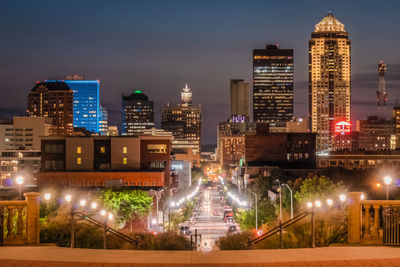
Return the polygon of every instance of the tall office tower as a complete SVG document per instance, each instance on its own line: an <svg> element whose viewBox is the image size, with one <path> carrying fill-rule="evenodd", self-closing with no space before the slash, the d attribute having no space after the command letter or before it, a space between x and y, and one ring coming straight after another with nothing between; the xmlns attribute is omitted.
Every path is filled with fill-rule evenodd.
<svg viewBox="0 0 400 267"><path fill-rule="evenodd" d="M244 82L244 80L237 79L234 79L230 80L230 115L233 116L241 115L247 117L245 118L249 118L249 84Z"/></svg>
<svg viewBox="0 0 400 267"><path fill-rule="evenodd" d="M74 98L73 111L74 115L73 120L73 127L77 127L79 128L83 127L92 132L99 133L100 115L100 104L99 89L100 85L98 80L85 80L85 77L80 75L67 75L65 81L65 83L73 90Z"/></svg>
<svg viewBox="0 0 400 267"><path fill-rule="evenodd" d="M149 101L148 97L139 90L136 90L134 93L128 96L122 96L122 135L142 135L144 130L154 127L154 106L153 101Z"/></svg>
<svg viewBox="0 0 400 267"><path fill-rule="evenodd" d="M108 131L108 113L107 109L106 109L102 106L100 106L100 110L99 127L99 131L100 135L106 136Z"/></svg>
<svg viewBox="0 0 400 267"><path fill-rule="evenodd" d="M254 122L263 122L272 123L280 121L290 121L293 116L293 70L293 49L281 49L276 45L267 45L265 49L257 49L253 50L253 118Z"/></svg>
<svg viewBox="0 0 400 267"><path fill-rule="evenodd" d="M350 123L350 117L351 75L351 42L348 38L348 32L345 31L343 24L330 13L315 26L315 30L311 35L311 39L309 42L309 104L310 128L312 132L317 133L317 151L324 151L332 148L332 138L335 133L336 124Z"/></svg>
<svg viewBox="0 0 400 267"><path fill-rule="evenodd" d="M30 92L29 91L28 97L27 112L30 117L43 117L52 119L52 123L55 127L55 133L58 135L72 135L73 131L73 92L65 82L59 81L47 81L43 82L38 82Z"/></svg>
<svg viewBox="0 0 400 267"><path fill-rule="evenodd" d="M379 87L376 93L377 93L377 105L378 117L382 118L386 118L386 105L388 98L388 94L386 90L385 71L386 73L386 64L383 63L383 61L380 61L378 65L379 81Z"/></svg>
<svg viewBox="0 0 400 267"><path fill-rule="evenodd" d="M196 106L192 105L192 93L187 85L186 85L181 94L181 105L167 106L162 109L161 128L164 130L173 134L174 138L172 142L172 146L176 153L175 154L179 153L188 155L187 158L181 158L177 156L176 160L184 160L191 161L196 167L199 163L200 158L201 134L201 105Z"/></svg>

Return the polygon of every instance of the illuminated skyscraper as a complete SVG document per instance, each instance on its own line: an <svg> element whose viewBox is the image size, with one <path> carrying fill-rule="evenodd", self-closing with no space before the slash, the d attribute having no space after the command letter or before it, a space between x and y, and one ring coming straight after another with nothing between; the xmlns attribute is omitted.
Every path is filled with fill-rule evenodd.
<svg viewBox="0 0 400 267"><path fill-rule="evenodd" d="M150 101L146 95L140 90L136 90L135 92L128 96L122 96L122 135L142 135L145 129L151 129L154 125L154 106L153 101Z"/></svg>
<svg viewBox="0 0 400 267"><path fill-rule="evenodd" d="M254 122L265 122L272 123L280 121L290 121L293 116L293 49L281 49L276 45L267 45L266 49L257 49L253 50L253 118Z"/></svg>
<svg viewBox="0 0 400 267"><path fill-rule="evenodd" d="M73 126L78 128L83 127L92 132L99 133L100 121L101 114L100 113L100 101L99 90L100 84L98 80L85 80L84 76L76 75L66 76L65 82L73 91L74 95L73 96L74 100L73 109Z"/></svg>
<svg viewBox="0 0 400 267"><path fill-rule="evenodd" d="M335 127L337 123L343 122L350 123L351 72L351 43L342 23L329 12L315 27L315 31L311 35L311 39L309 42L309 104L310 128L312 132L317 133L317 151L327 150L332 148L332 138L335 133Z"/></svg>

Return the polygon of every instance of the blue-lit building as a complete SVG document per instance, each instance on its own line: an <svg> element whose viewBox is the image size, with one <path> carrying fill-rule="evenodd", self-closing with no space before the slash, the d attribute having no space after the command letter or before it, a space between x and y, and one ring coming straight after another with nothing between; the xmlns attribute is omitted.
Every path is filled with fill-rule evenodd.
<svg viewBox="0 0 400 267"><path fill-rule="evenodd" d="M65 80L63 80L73 92L73 127L83 127L92 132L99 133L100 129L100 107L99 84L99 80L85 80L83 76L77 75L70 75L72 76L67 76ZM54 80L48 80L45 82L54 82Z"/></svg>

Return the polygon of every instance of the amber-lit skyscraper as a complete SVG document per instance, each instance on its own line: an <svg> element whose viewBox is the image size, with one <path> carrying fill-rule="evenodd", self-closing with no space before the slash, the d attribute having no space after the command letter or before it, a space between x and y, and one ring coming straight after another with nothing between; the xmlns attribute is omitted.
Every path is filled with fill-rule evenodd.
<svg viewBox="0 0 400 267"><path fill-rule="evenodd" d="M309 42L309 119L311 131L317 133L317 151L327 150L332 148L332 138L335 133L335 124L342 122L350 123L351 75L351 43L342 23L329 12L315 27L315 31L311 35L311 39Z"/></svg>
<svg viewBox="0 0 400 267"><path fill-rule="evenodd" d="M257 49L253 50L253 118L254 122L265 122L272 123L280 121L290 121L293 116L293 49L280 49L278 45L267 45L266 49Z"/></svg>
<svg viewBox="0 0 400 267"><path fill-rule="evenodd" d="M168 106L162 108L161 121L161 128L167 132L171 132L174 138L172 142L172 147L175 155L184 151L186 151L182 154L193 155L192 159L175 157L178 160L186 160L191 161L195 164L199 164L200 158L201 134L201 105L192 105L192 93L187 84L181 93L181 104Z"/></svg>
<svg viewBox="0 0 400 267"><path fill-rule="evenodd" d="M73 92L65 82L61 81L47 81L43 82L38 82L29 93L28 97L27 112L30 117L41 117L50 118L55 128L55 134L60 135L72 135L73 131Z"/></svg>

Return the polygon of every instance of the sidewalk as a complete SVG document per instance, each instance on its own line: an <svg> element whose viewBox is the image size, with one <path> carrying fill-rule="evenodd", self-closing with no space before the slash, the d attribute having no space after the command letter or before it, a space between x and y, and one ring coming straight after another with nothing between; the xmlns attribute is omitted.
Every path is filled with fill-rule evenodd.
<svg viewBox="0 0 400 267"><path fill-rule="evenodd" d="M154 267L163 266L400 266L400 248L392 247L335 247L308 249L262 250L220 251L212 251L208 253L185 251L146 251L124 250L108 250L76 249L52 247L1 247L0 252L0 266L105 266L150 266Z"/></svg>

